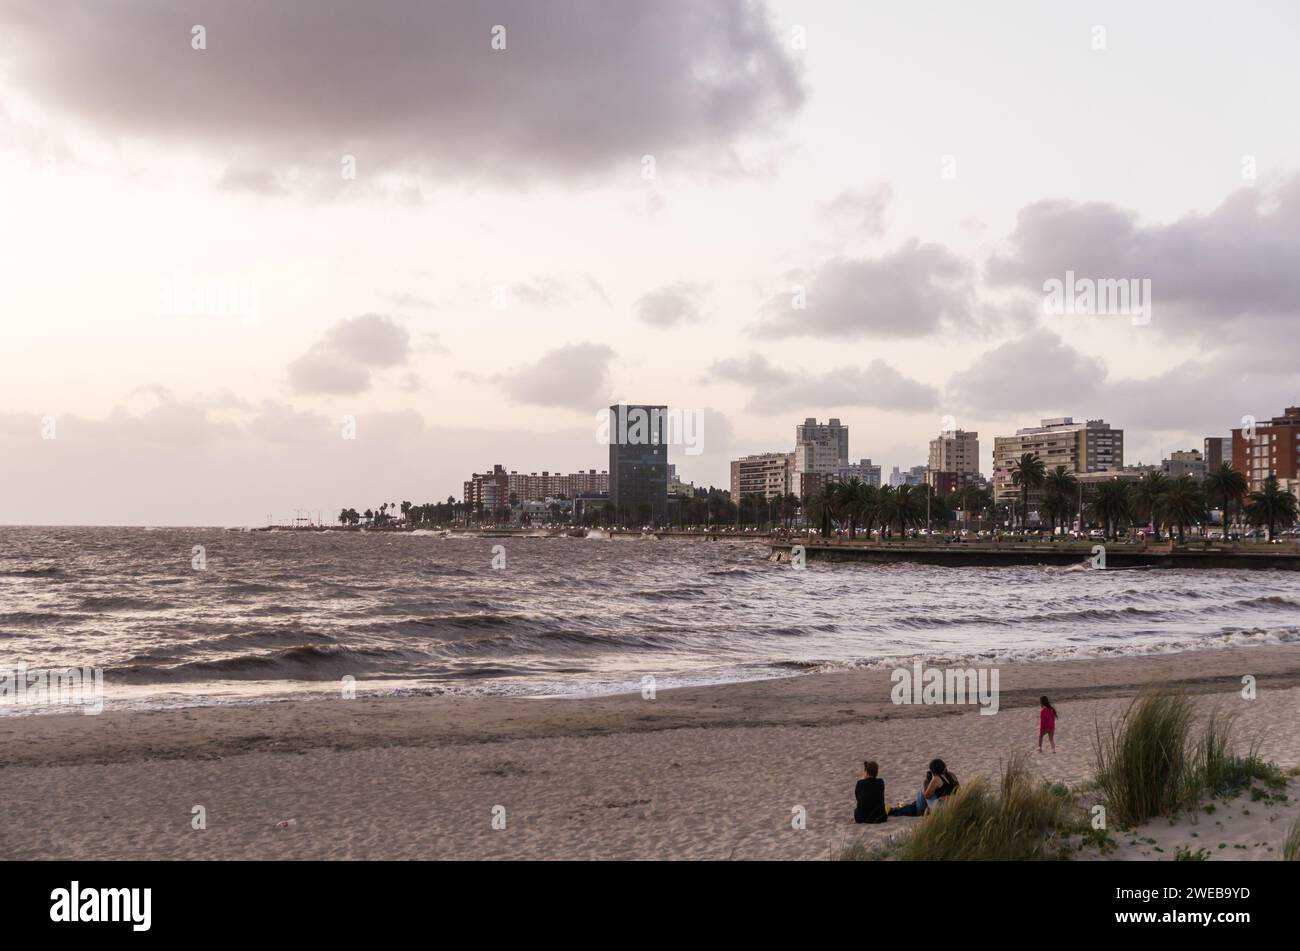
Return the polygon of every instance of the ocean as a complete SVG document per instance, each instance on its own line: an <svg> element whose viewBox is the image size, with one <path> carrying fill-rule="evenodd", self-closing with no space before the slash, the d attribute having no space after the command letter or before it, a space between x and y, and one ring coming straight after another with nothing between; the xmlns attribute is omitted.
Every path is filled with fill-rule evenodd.
<svg viewBox="0 0 1300 951"><path fill-rule="evenodd" d="M0 527L0 668L102 668L106 707L246 703L338 692L349 677L358 695L444 693L554 696L637 691L651 677L657 688L800 675L850 668L958 658L981 664L1296 642L1300 637L1300 573L1283 571L1097 570L1089 567L967 568L810 562L805 571L769 561L763 544L679 540L444 537L436 533L252 532L209 529L44 528ZM0 706L0 714L37 712L32 706Z"/></svg>

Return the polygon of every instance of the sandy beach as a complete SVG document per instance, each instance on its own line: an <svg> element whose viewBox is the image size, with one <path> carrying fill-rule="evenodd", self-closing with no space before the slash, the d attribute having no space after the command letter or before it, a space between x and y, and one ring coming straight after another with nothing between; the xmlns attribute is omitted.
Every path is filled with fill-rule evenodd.
<svg viewBox="0 0 1300 951"><path fill-rule="evenodd" d="M879 827L853 825L853 786L866 756L878 760L890 800L910 798L930 757L941 755L962 779L994 773L1008 756L1035 749L1038 695L1048 693L1061 713L1057 754L1032 755L1043 779L1077 785L1089 779L1093 724L1120 714L1144 684L1180 684L1197 695L1199 707L1237 715L1237 746L1257 741L1261 755L1288 769L1300 762L1300 647L1279 646L1007 666L1000 668L1000 712L982 716L976 707L894 706L887 670L850 671L740 684L660 691L653 700L627 695L585 699L405 698L297 701L258 705L0 718L0 858L67 859L400 858L826 859L848 841L892 835L917 820L896 820ZM1273 858L1297 807L1287 803L1241 805L1181 827L1162 822L1158 835L1120 838L1120 857L1171 858L1178 844L1206 845L1214 859ZM1241 698L1241 678L1257 677L1257 699ZM202 807L207 828L195 829L195 806ZM807 816L805 829L791 827L799 809Z"/></svg>

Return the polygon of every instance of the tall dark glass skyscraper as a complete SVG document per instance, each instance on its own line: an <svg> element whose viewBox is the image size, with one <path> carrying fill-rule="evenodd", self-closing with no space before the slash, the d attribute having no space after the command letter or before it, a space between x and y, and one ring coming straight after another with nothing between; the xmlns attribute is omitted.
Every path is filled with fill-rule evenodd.
<svg viewBox="0 0 1300 951"><path fill-rule="evenodd" d="M666 406L618 404L610 407L609 446L609 490L616 521L624 525L661 525L667 523L668 441Z"/></svg>

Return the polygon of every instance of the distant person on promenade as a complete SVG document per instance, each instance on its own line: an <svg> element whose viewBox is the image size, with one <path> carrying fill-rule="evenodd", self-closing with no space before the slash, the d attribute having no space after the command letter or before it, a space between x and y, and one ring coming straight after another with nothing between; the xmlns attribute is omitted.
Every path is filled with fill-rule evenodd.
<svg viewBox="0 0 1300 951"><path fill-rule="evenodd" d="M878 778L879 767L875 761L868 760L864 762L863 776L857 782L855 788L856 806L853 819L857 823L884 823L888 815L884 799L884 781Z"/></svg>
<svg viewBox="0 0 1300 951"><path fill-rule="evenodd" d="M1056 752L1054 741L1054 736L1057 712L1046 696L1040 696L1040 722L1038 742L1038 751L1042 753L1042 742L1045 735L1048 739L1052 753Z"/></svg>
<svg viewBox="0 0 1300 951"><path fill-rule="evenodd" d="M922 786L918 791L913 802L898 805L888 812L890 816L920 816L938 806L943 799L955 792L959 785L958 779L946 766L943 760L936 758L931 761Z"/></svg>

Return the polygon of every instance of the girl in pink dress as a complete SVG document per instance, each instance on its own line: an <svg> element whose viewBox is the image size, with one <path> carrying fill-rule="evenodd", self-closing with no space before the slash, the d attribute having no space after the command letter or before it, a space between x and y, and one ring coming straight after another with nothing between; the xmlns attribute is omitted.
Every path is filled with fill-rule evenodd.
<svg viewBox="0 0 1300 951"><path fill-rule="evenodd" d="M1056 753L1054 740L1054 736L1057 712L1050 702L1047 696L1041 696L1040 701L1040 725L1038 741L1038 751L1042 753L1042 742L1044 735L1048 738L1052 753Z"/></svg>

